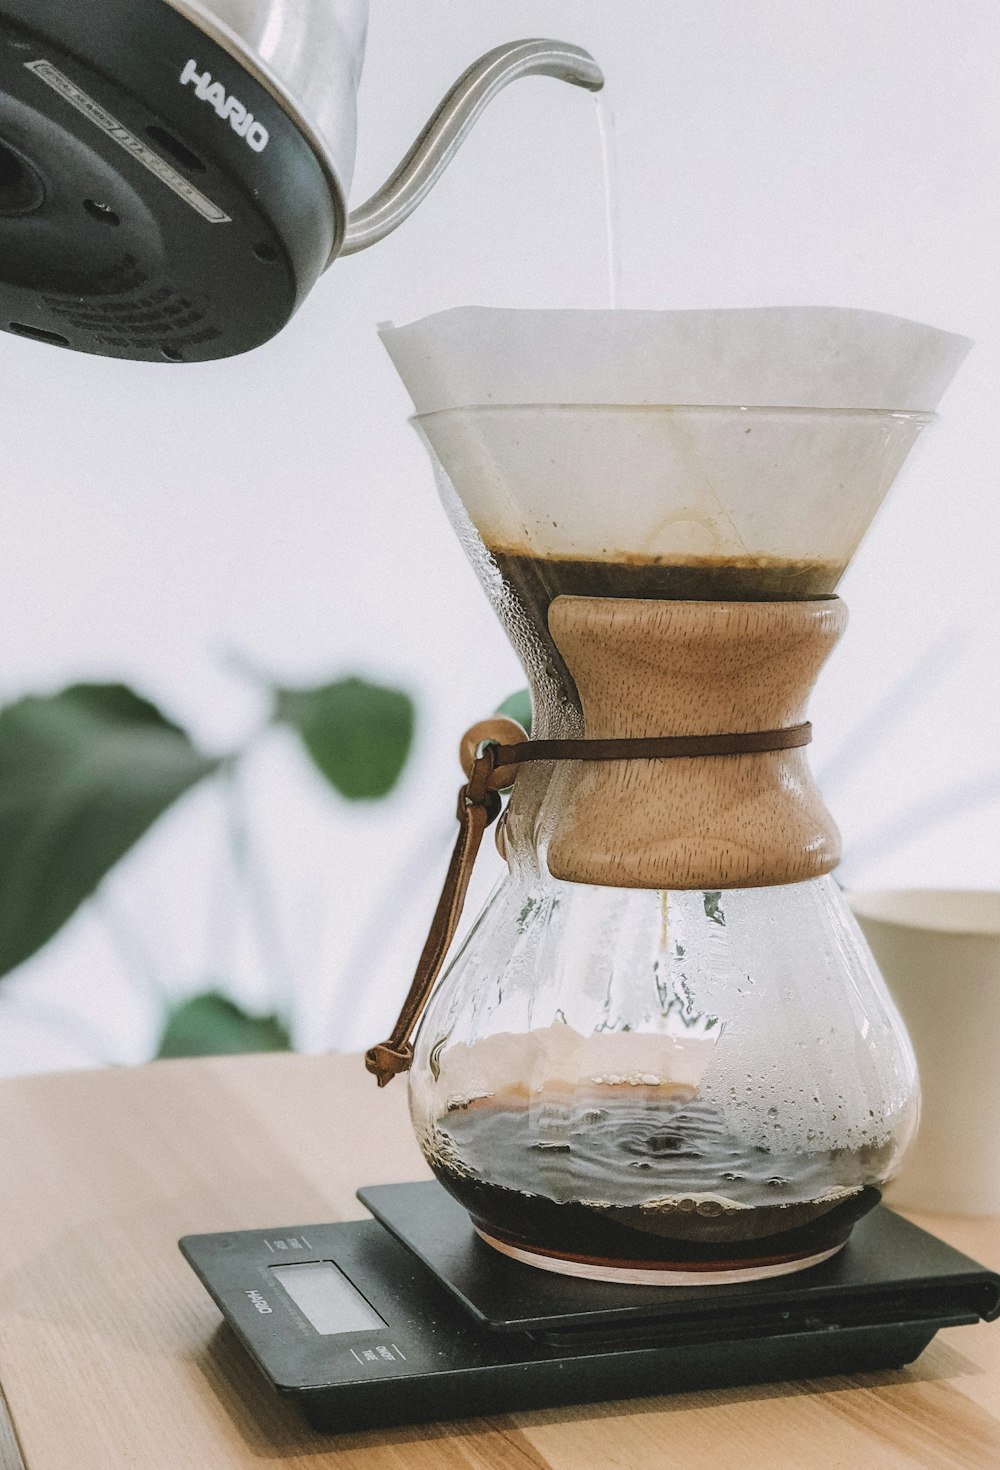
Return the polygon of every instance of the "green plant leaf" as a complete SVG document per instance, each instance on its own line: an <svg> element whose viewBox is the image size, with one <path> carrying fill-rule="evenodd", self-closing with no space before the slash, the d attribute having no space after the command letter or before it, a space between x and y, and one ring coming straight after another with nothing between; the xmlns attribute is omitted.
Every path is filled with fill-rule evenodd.
<svg viewBox="0 0 1000 1470"><path fill-rule="evenodd" d="M156 707L122 684L79 684L50 696L28 696L0 711L0 976L22 962L54 935L112 867L180 795L217 768L218 761L199 753L183 730L164 717Z"/></svg>
<svg viewBox="0 0 1000 1470"><path fill-rule="evenodd" d="M375 799L387 795L398 781L411 749L415 719L414 704L406 693L353 677L313 689L276 689L276 718L296 729L317 768L340 794L351 800Z"/></svg>
<svg viewBox="0 0 1000 1470"><path fill-rule="evenodd" d="M530 737L531 731L532 712L531 697L528 689L523 689L512 694L503 701L496 710L496 714L506 716L517 721L525 730Z"/></svg>
<svg viewBox="0 0 1000 1470"><path fill-rule="evenodd" d="M722 907L722 891L703 891L703 897L704 911L707 918L716 924L725 927L726 921Z"/></svg>
<svg viewBox="0 0 1000 1470"><path fill-rule="evenodd" d="M169 1012L157 1051L158 1058L168 1058L288 1050L291 1044L288 1032L275 1015L254 1016L245 1012L231 1000L217 992L207 992L186 1000Z"/></svg>

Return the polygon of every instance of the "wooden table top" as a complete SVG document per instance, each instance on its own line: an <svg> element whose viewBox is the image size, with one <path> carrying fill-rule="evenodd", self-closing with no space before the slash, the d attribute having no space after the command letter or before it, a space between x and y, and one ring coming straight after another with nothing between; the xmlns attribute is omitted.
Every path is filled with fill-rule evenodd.
<svg viewBox="0 0 1000 1470"><path fill-rule="evenodd" d="M903 1467L968 1470L1000 1468L1000 1323L944 1331L913 1366L901 1371L528 1412L447 1424L322 1437L264 1386L175 1247L180 1235L363 1216L353 1194L358 1185L427 1177L408 1123L404 1083L379 1093L356 1058L273 1055L157 1063L144 1067L0 1081L0 1376L18 1444L0 1434L0 1470L19 1466L17 1445L27 1470L265 1470L577 1470L636 1470L667 1465L772 1470L899 1470ZM1000 1269L1000 1221L924 1216L919 1222L984 1263Z"/></svg>

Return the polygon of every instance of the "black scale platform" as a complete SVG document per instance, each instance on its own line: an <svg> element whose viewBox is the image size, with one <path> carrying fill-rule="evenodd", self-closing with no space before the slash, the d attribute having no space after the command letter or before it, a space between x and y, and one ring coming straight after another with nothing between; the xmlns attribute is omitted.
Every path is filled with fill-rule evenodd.
<svg viewBox="0 0 1000 1470"><path fill-rule="evenodd" d="M478 1240L463 1209L435 1182L366 1188L358 1194L375 1219L184 1238L181 1250L274 1390L293 1396L315 1428L333 1431L701 1388L901 1367L915 1359L939 1330L1000 1315L1000 1278L881 1205L857 1225L846 1248L832 1259L797 1275L735 1287L630 1287L566 1279L508 1259Z"/></svg>

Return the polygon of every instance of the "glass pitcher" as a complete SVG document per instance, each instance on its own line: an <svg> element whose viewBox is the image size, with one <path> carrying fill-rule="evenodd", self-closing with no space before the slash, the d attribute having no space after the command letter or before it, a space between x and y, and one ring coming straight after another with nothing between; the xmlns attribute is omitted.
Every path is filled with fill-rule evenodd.
<svg viewBox="0 0 1000 1470"><path fill-rule="evenodd" d="M755 1279L801 1269L836 1253L896 1167L917 1125L916 1065L903 1026L832 875L840 844L797 745L672 760L544 761L520 767L498 838L508 870L430 999L415 1039L409 1091L414 1128L430 1166L492 1247L549 1270L613 1281L698 1284ZM835 404L589 403L555 370L553 402L507 402L538 369L537 341L519 379L511 343L483 403L462 403L464 368L417 418L449 517L524 665L533 700L532 739L683 737L802 729L809 690L845 621L834 587L936 401L927 359L959 356L958 340L906 323L923 337L906 408L844 407L829 380L809 390ZM456 312L426 322L424 366L415 371L392 328L382 334L420 409L427 365L455 358ZM565 317L573 339L590 313L501 313L530 344L529 317ZM483 313L468 313L471 361L483 370ZM572 357L554 324L543 333L554 359ZM671 313L624 313L669 334ZM608 362L597 320L594 360ZM804 322L788 313L802 346Z"/></svg>

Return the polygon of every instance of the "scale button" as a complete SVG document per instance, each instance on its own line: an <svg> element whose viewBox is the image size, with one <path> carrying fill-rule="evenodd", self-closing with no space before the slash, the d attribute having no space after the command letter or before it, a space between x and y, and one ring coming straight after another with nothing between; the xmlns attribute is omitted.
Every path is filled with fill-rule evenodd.
<svg viewBox="0 0 1000 1470"><path fill-rule="evenodd" d="M390 1346L380 1344L373 1347L357 1348L350 1348L349 1350L353 1358L363 1366L387 1363L394 1365L399 1361L406 1361L405 1355L395 1343Z"/></svg>
<svg viewBox="0 0 1000 1470"><path fill-rule="evenodd" d="M281 1238L264 1238L264 1244L272 1253L285 1252L292 1250L313 1249L306 1236L298 1235Z"/></svg>

